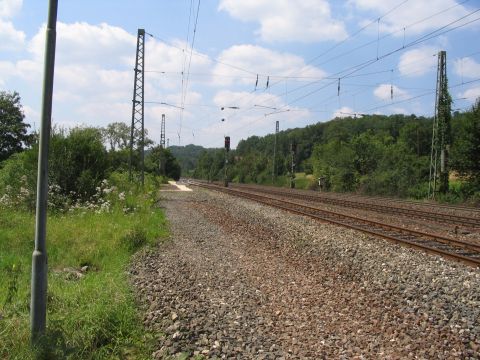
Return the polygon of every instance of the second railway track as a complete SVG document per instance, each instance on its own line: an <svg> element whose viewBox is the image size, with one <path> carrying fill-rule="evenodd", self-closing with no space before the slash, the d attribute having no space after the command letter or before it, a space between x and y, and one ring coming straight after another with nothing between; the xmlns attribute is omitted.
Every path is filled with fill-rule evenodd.
<svg viewBox="0 0 480 360"><path fill-rule="evenodd" d="M361 231L369 234L378 236L394 242L398 243L462 262L471 266L480 267L480 245L443 236L409 229L366 219L355 216L347 215L294 202L267 196L245 190L233 189L197 182L191 182L191 184L205 188L215 190L256 201L271 206L276 207L294 213Z"/></svg>
<svg viewBox="0 0 480 360"><path fill-rule="evenodd" d="M242 185L239 189L247 189L254 192L304 200L312 202L317 202L331 205L377 212L384 214L400 215L406 217L415 218L470 228L480 228L480 218L476 217L463 216L408 208L388 205L382 205L377 203L365 202L315 195L313 195L282 190L272 189L257 186L253 187Z"/></svg>

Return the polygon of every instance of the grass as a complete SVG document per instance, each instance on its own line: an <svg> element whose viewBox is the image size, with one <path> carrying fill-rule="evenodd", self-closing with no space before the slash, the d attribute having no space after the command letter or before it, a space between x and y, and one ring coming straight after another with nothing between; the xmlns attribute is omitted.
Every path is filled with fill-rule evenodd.
<svg viewBox="0 0 480 360"><path fill-rule="evenodd" d="M90 210L78 210L64 214L49 215L47 240L49 269L48 286L47 332L42 342L43 346L33 353L30 346L29 316L31 257L33 249L34 229L34 214L11 209L0 209L0 359L108 359L112 358L135 359L150 358L152 338L143 328L126 272L132 253L142 246L153 244L167 235L166 221L162 211L152 206L153 197L133 194L127 200L135 206L135 211L126 213L123 206L113 206L111 212L100 213ZM83 266L89 266L88 270L80 279L74 274Z"/></svg>

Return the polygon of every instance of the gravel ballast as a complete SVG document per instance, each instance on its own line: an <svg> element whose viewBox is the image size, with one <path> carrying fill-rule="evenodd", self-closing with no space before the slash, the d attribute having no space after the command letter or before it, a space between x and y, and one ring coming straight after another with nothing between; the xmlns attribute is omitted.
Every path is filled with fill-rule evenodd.
<svg viewBox="0 0 480 360"><path fill-rule="evenodd" d="M362 358L436 358L441 359L480 358L480 271L433 256L399 246L352 230L318 222L282 211L220 193L194 188L193 192L169 192L162 195L161 206L165 207L171 230L171 239L157 248L138 254L131 268L132 280L145 313L144 323L156 336L157 348L151 357L161 359L188 354L197 358L277 359Z"/></svg>

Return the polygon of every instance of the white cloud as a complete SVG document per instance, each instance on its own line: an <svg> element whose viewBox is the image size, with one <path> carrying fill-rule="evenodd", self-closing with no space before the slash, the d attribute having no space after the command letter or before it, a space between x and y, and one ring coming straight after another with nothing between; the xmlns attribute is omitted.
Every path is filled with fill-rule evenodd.
<svg viewBox="0 0 480 360"><path fill-rule="evenodd" d="M293 126L302 121L308 120L310 116L310 112L306 109L287 106L281 98L275 95L266 93L254 93L243 91L237 91L223 90L216 93L213 98L213 102L217 109L209 112L207 116L199 118L193 115L189 121L189 126L196 129L193 138L190 132L184 131L185 139L182 138L182 143L185 144L191 141L204 144L206 146L221 146L223 140L223 136L227 134L231 136L232 147L235 147L239 140L246 138L253 135L264 135L274 131L275 121L280 121L282 129ZM261 107L253 107L254 103L279 109L277 113L265 116L265 114L275 112L275 110ZM239 106L237 110L230 109L220 110L221 106ZM225 121L220 121L223 117Z"/></svg>
<svg viewBox="0 0 480 360"><path fill-rule="evenodd" d="M114 121L130 122L132 91L133 86L136 40L136 35L128 33L124 29L107 24L93 25L86 23L74 23L70 24L58 22L54 92L54 124L65 126L103 126ZM28 57L16 62L0 61L0 86L14 78L23 81L34 89L41 89L45 35L45 25L43 25L28 43ZM184 55L191 52L187 46L185 52L180 49L186 45L178 41L168 44L148 37L145 45L147 56L145 69L181 73ZM164 74L145 72L145 101L163 101L174 104L181 104L181 84L180 77L166 79ZM176 108L150 104L145 105L146 126L150 131L150 136L155 139L160 131L160 120L162 112L168 115L171 129L177 125L180 113ZM211 60L206 56L199 56L194 51L191 64L191 71L211 73ZM187 102L191 104L199 103L202 95L190 89L195 83L191 78ZM28 121L35 121L36 115L31 110ZM186 110L183 115L188 120L193 114Z"/></svg>
<svg viewBox="0 0 480 360"><path fill-rule="evenodd" d="M428 1L410 1L398 7L380 21L380 30L383 32L391 32L398 31L395 36L403 36L403 28L407 26L406 35L416 35L445 25L467 14L468 10L457 1L453 0L430 0ZM382 15L399 5L399 0L350 0L358 9L368 12L370 23L372 16L372 12L378 15ZM447 9L449 10L431 18L424 20L434 14ZM378 27L375 26L375 32ZM472 19L467 18L467 21Z"/></svg>
<svg viewBox="0 0 480 360"><path fill-rule="evenodd" d="M213 101L216 106L220 109L222 107L235 106L241 109L245 110L245 108L250 107L254 104L260 104L271 107L280 107L284 104L282 100L277 96L272 94L264 93L238 92L228 90L224 90L219 92L214 96ZM238 111L233 111L234 114ZM229 109L223 110L228 111Z"/></svg>
<svg viewBox="0 0 480 360"><path fill-rule="evenodd" d="M12 76L16 70L15 68L15 64L11 62L4 61L0 61L0 87L4 87L6 83L6 80Z"/></svg>
<svg viewBox="0 0 480 360"><path fill-rule="evenodd" d="M358 113L355 113L353 109L349 107L345 106L344 106L339 109L335 110L333 114L333 118L337 118L356 117L362 117L362 115Z"/></svg>
<svg viewBox="0 0 480 360"><path fill-rule="evenodd" d="M435 70L438 60L437 56L438 48L430 46L424 46L422 47L405 52L400 58L398 66L399 71L402 75L410 77L414 77L421 76L427 73Z"/></svg>
<svg viewBox="0 0 480 360"><path fill-rule="evenodd" d="M31 107L27 105L26 105L24 106L23 107L23 111L27 122L33 124L31 123L39 124L40 120L40 113ZM33 131L37 129L31 129Z"/></svg>
<svg viewBox="0 0 480 360"><path fill-rule="evenodd" d="M87 64L102 62L108 64L131 65L130 58L134 58L136 43L136 37L119 27L109 25L105 23L98 25L93 25L83 22L79 22L68 24L61 22L57 22L56 64L61 64L74 62L78 63ZM29 51L33 54L35 59L43 60L45 37L45 25L43 25L31 41L29 45Z"/></svg>
<svg viewBox="0 0 480 360"><path fill-rule="evenodd" d="M14 50L18 50L22 48L24 44L25 40L25 33L21 31L16 30L11 22L7 22L0 20L0 51Z"/></svg>
<svg viewBox="0 0 480 360"><path fill-rule="evenodd" d="M409 115L410 113L405 108L401 107L393 107L390 109L392 114L398 114Z"/></svg>
<svg viewBox="0 0 480 360"><path fill-rule="evenodd" d="M476 78L480 77L480 63L478 63L473 59L469 57L463 57L465 58L456 59L454 63L454 72L459 76L469 78Z"/></svg>
<svg viewBox="0 0 480 360"><path fill-rule="evenodd" d="M57 26L58 30L55 79L55 90L61 99L76 100L80 94L85 102L91 99L101 99L111 101L125 100L130 102L133 83L133 69L135 58L136 37L121 28L103 23L97 26L84 23L67 24L59 22ZM176 43L171 45L152 39L148 39L145 46L148 57L146 64L146 70L155 70L181 73L184 53L180 48L181 43ZM161 88L172 90L180 87L180 81L176 81L174 86L171 82L162 81L165 75L158 73L146 72L145 92L151 100L157 100L162 93ZM34 60L29 63L29 70L35 63L41 70L45 33L45 26L42 26L30 42L29 48ZM191 71L206 71L211 62L208 58L194 55L192 59Z"/></svg>
<svg viewBox="0 0 480 360"><path fill-rule="evenodd" d="M1 0L0 3L0 18L10 18L16 14L21 10L22 6L23 0Z"/></svg>
<svg viewBox="0 0 480 360"><path fill-rule="evenodd" d="M259 87L266 87L267 76L284 76L301 73L302 76L317 77L322 78L327 74L322 70L314 66L306 65L304 59L298 56L288 53L277 52L263 47L252 45L235 45L225 50L220 54L219 59L222 62L237 67L238 69L220 63L216 65L213 71L216 75L223 75L225 76L214 77L213 84L220 85L228 85L233 83L235 77L239 77L239 81L244 84L251 84L253 89L256 79L256 74L260 74L259 83ZM240 69L248 70L250 73L240 70ZM271 82L275 79L272 77Z"/></svg>
<svg viewBox="0 0 480 360"><path fill-rule="evenodd" d="M374 95L378 98L382 100L389 100L393 97L395 99L404 98L408 96L407 92L394 85L388 84L382 84L380 85L374 89Z"/></svg>
<svg viewBox="0 0 480 360"><path fill-rule="evenodd" d="M264 41L294 41L307 42L337 40L343 40L347 35L345 27L342 21L334 19L331 14L329 2L325 0L220 0L219 9L227 12L233 17L245 21L252 21L260 23L260 28L257 32Z"/></svg>
<svg viewBox="0 0 480 360"><path fill-rule="evenodd" d="M471 102L475 102L479 97L480 99L480 85L479 87L475 87L465 90L462 94L461 92L460 97L465 98L469 101Z"/></svg>

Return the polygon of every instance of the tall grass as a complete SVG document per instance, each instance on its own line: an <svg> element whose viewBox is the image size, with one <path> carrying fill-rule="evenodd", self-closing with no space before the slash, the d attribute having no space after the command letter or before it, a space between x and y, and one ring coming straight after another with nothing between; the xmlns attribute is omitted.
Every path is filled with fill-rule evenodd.
<svg viewBox="0 0 480 360"><path fill-rule="evenodd" d="M156 192L152 183L147 184L145 191L128 187L122 175L112 181L117 184L117 190L108 194L110 206L106 211L81 206L66 212L49 214L47 239L49 272L48 280L47 331L38 350L32 351L29 338L29 315L31 258L34 235L34 214L10 208L0 208L0 359L69 359L150 358L152 341L143 328L126 271L133 252L143 245L152 245L167 235L166 221L163 212L154 206Z"/></svg>

